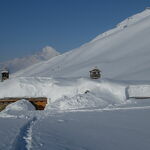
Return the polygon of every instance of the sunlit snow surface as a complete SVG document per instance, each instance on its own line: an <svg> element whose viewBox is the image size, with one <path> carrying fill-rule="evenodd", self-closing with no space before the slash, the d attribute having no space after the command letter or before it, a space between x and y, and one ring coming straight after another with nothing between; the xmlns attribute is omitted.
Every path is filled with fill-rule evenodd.
<svg viewBox="0 0 150 150"><path fill-rule="evenodd" d="M115 27L115 28L100 35L93 40L85 44L80 47L53 58L47 61L36 64L26 69L20 71L12 75L15 77L21 76L29 76L54 77L89 77L89 71L96 66L102 71L102 78L109 78L119 80L149 80L150 74L150 64L149 66L150 50L149 51L150 43L149 41L150 37L150 9L146 9L146 10L125 20Z"/></svg>
<svg viewBox="0 0 150 150"><path fill-rule="evenodd" d="M56 78L58 79L50 78L40 78L42 77L28 78L22 77L20 78L8 80L0 84L0 97L6 96L24 97L22 96L31 97L38 96L40 97L45 95L49 100L45 110L43 111L35 111L33 106L26 100L21 100L9 105L5 110L0 113L0 124L1 128L0 133L0 149L11 150L62 150L85 150L89 149L96 150L102 149L113 150L127 149L131 150L135 149L140 150L141 148L148 149L150 148L150 144L149 135L150 135L149 128L150 123L149 119L150 109L150 99L144 100L129 99L130 93L135 95L141 91L135 90L135 86L143 88L142 95L145 90L145 93L149 92L148 88L150 84L147 84L145 88L144 83L128 84L131 82L126 82L114 81L106 79L93 80L88 78ZM7 87L7 92L2 88Z"/></svg>
<svg viewBox="0 0 150 150"><path fill-rule="evenodd" d="M0 83L0 98L9 97L48 97L48 103L44 111L36 111L32 108L31 104L24 100L19 101L7 107L4 111L0 113L0 150L142 150L146 150L150 149L150 118L150 99L136 99L133 97L150 97L150 70L149 63L150 53L149 49L150 45L150 10L148 9L143 12L127 19L121 23L115 28L95 38L95 39L79 48L56 57L50 60L36 64L15 74L13 74L9 80ZM102 71L102 78L97 80L93 80L89 78L89 70L95 66L99 67Z"/></svg>

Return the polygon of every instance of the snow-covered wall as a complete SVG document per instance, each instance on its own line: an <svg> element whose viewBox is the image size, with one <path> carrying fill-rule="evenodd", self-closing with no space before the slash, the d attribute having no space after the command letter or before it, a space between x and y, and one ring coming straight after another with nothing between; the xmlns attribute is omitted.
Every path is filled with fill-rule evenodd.
<svg viewBox="0 0 150 150"><path fill-rule="evenodd" d="M146 85L140 84L142 85L133 85L129 86L128 90L128 94L131 99L131 97L135 98L138 97L136 98L149 97L150 99L150 85Z"/></svg>

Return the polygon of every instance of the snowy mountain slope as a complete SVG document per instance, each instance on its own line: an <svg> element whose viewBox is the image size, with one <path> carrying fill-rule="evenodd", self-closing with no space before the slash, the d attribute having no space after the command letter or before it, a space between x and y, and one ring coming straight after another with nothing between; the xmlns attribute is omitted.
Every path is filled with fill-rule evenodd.
<svg viewBox="0 0 150 150"><path fill-rule="evenodd" d="M149 15L149 12L150 8L146 8L146 10L142 12L127 18L128 19L123 20L122 22L115 26L117 27L115 28L105 32L104 33L99 35L95 38L92 40L92 42L106 37L107 35L107 37L111 35L116 33L116 32L128 27L130 25L134 24L138 22L146 17L150 16Z"/></svg>
<svg viewBox="0 0 150 150"><path fill-rule="evenodd" d="M0 68L6 67L9 68L10 72L13 73L19 70L23 69L32 65L40 62L43 61L50 59L53 57L57 56L58 55L60 54L53 48L49 46L46 47L41 50L43 51L41 51L36 54L29 56L28 56L21 58L17 58L9 61L3 62L0 63Z"/></svg>
<svg viewBox="0 0 150 150"><path fill-rule="evenodd" d="M94 66L98 66L102 71L102 76L108 78L122 79L129 80L146 80L150 79L150 68L149 64L150 52L149 47L150 49L150 44L149 40L150 36L150 9L147 9L143 12L133 16L119 24L116 28L104 33L88 43L78 48L59 56L45 62L37 64L17 73L12 76L41 76L70 77L89 76L89 72Z"/></svg>

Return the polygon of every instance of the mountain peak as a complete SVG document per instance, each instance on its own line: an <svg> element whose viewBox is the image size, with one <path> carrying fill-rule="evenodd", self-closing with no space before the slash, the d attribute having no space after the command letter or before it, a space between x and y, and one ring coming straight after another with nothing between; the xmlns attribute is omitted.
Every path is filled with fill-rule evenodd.
<svg viewBox="0 0 150 150"><path fill-rule="evenodd" d="M25 68L37 63L39 63L39 62L48 60L58 55L59 55L59 51L58 53L54 48L50 46L47 46L42 49L42 50L35 54L28 56L27 56L20 58L15 58L15 59L3 62L0 63L0 68L3 68L4 66L10 69L11 73L13 73L22 69L26 69Z"/></svg>
<svg viewBox="0 0 150 150"><path fill-rule="evenodd" d="M54 48L50 46L47 46L43 48L42 51L44 53L58 52L54 49Z"/></svg>
<svg viewBox="0 0 150 150"><path fill-rule="evenodd" d="M47 60L51 58L60 54L60 53L56 51L53 47L49 46L45 46L47 47L44 47L41 51L34 55L36 57L42 60Z"/></svg>

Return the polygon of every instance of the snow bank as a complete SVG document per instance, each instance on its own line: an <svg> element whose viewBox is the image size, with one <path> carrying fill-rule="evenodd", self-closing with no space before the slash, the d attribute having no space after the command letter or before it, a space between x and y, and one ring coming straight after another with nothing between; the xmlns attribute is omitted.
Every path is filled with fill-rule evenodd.
<svg viewBox="0 0 150 150"><path fill-rule="evenodd" d="M49 100L48 104L45 109L57 108L58 109L72 109L96 107L102 108L106 107L110 105L113 105L125 103L126 98L125 91L125 85L107 80L93 80L86 78L61 78L57 79L51 78L43 78L39 77L31 78L25 78L21 77L21 78L14 79L14 78L6 81L0 84L0 98L9 97L47 97Z"/></svg>
<svg viewBox="0 0 150 150"><path fill-rule="evenodd" d="M30 110L31 111L35 110L35 107L27 100L23 99L21 100L20 100L16 102L12 103L7 106L6 107L3 111L0 112L0 117L18 117L16 116L20 117L18 116L22 117L26 117L27 116L27 112L28 114Z"/></svg>
<svg viewBox="0 0 150 150"><path fill-rule="evenodd" d="M86 93L84 94L79 94L72 97L65 96L57 100L50 105L49 104L49 109L54 109L61 110L78 109L86 109L84 108L88 109L99 108L104 108L110 106L112 106L110 101L105 100L100 97L98 97L91 93ZM113 105L114 103L112 99ZM117 102L120 103L120 101Z"/></svg>
<svg viewBox="0 0 150 150"><path fill-rule="evenodd" d="M62 97L57 99L53 102L49 103L51 104L47 106L47 109L57 109L61 110L74 109L84 109L103 108L111 106L111 107L117 105L126 103L125 86L121 84L114 83L109 81L101 80L92 81L85 79L79 79L75 86L76 90L76 94L71 95L71 94L63 96Z"/></svg>
<svg viewBox="0 0 150 150"><path fill-rule="evenodd" d="M29 111L35 110L35 107L27 100L23 99L21 100L20 100L16 102L10 104L0 113L4 114L2 113L10 114L14 114L12 115L16 114Z"/></svg>
<svg viewBox="0 0 150 150"><path fill-rule="evenodd" d="M111 80L101 79L97 80L93 80L89 78L56 78L36 77L22 77L18 78L13 78L0 83L0 98L9 97L48 97L48 103L45 109L48 110L54 109L57 110L82 109L89 109L98 108L102 109L108 107L115 107L121 105L128 104L129 101L126 99L129 97L140 97L138 96L145 97L150 96L150 85L145 85L141 83L140 85L131 85L129 84ZM11 105L15 108L20 109L17 105Z"/></svg>

